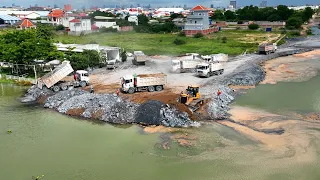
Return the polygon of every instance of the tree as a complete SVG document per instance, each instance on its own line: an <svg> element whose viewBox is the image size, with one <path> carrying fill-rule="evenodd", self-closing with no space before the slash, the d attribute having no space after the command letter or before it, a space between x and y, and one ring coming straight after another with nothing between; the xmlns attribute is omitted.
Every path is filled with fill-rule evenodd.
<svg viewBox="0 0 320 180"><path fill-rule="evenodd" d="M281 18L281 20L288 20L288 18L294 14L294 10L293 9L289 9L287 6L283 5L279 5L278 7L277 5L277 13Z"/></svg>
<svg viewBox="0 0 320 180"><path fill-rule="evenodd" d="M224 14L226 20L236 20L237 16L236 16L235 12L228 10L227 10Z"/></svg>
<svg viewBox="0 0 320 180"><path fill-rule="evenodd" d="M184 16L180 13L174 13L170 15L171 20L172 19L179 18L184 18Z"/></svg>
<svg viewBox="0 0 320 180"><path fill-rule="evenodd" d="M311 19L314 13L315 13L313 9L310 7L306 7L303 12L302 15L302 19L305 23L306 22L310 19Z"/></svg>
<svg viewBox="0 0 320 180"><path fill-rule="evenodd" d="M141 14L137 16L138 18L138 24L142 26L148 26L149 24L148 25L149 20L147 16L145 14Z"/></svg>
<svg viewBox="0 0 320 180"><path fill-rule="evenodd" d="M211 15L210 19L215 20L223 20L224 22L225 18L225 17L222 10L216 10L212 16Z"/></svg>
<svg viewBox="0 0 320 180"><path fill-rule="evenodd" d="M52 35L52 27L48 26L43 26L39 24L37 29L19 30L13 30L6 33L0 35L0 59L8 62L24 64L29 64L33 63L33 60L38 59L50 60L58 58L62 56L62 53L58 52L56 46L53 45Z"/></svg>
<svg viewBox="0 0 320 180"><path fill-rule="evenodd" d="M300 28L303 23L302 19L301 17L293 16L295 17L291 17L287 20L286 24L286 28L291 29L296 29Z"/></svg>
<svg viewBox="0 0 320 180"><path fill-rule="evenodd" d="M123 51L121 54L122 63L123 61L124 63L127 59L127 56L126 51Z"/></svg>
<svg viewBox="0 0 320 180"><path fill-rule="evenodd" d="M250 30L255 30L259 29L259 25L257 24L249 24L248 27Z"/></svg>

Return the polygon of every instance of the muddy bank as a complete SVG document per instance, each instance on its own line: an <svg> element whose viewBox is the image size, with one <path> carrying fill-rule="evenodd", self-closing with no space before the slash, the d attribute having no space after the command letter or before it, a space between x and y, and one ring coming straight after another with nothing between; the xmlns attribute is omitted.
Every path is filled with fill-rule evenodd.
<svg viewBox="0 0 320 180"><path fill-rule="evenodd" d="M252 54L240 57L238 58L247 58L248 60L243 63L232 72L226 75L222 78L217 80L216 78L214 83L210 83L206 86L212 91L212 101L210 101L206 107L209 117L206 119L226 119L230 117L230 115L228 112L230 109L229 105L235 98L237 94L236 90L230 87L242 87L246 86L253 87L261 82L265 80L266 74L264 69L263 64L269 60L274 59L280 57L293 55L311 51L314 49L308 48L285 48L277 51L276 53L268 55L258 55ZM217 89L219 89L222 93L218 98L217 94Z"/></svg>
<svg viewBox="0 0 320 180"><path fill-rule="evenodd" d="M138 104L121 98L113 94L93 94L80 89L75 89L54 93L49 90L42 90L34 86L32 86L21 100L23 102L27 102L41 100L40 104L44 107L56 110L61 113L73 116L81 117L89 119L96 119L111 123L120 124L136 123L150 125L162 125L172 127L182 127L199 126L200 124L191 120L186 112L180 112L175 108L158 101L151 100L141 104Z"/></svg>

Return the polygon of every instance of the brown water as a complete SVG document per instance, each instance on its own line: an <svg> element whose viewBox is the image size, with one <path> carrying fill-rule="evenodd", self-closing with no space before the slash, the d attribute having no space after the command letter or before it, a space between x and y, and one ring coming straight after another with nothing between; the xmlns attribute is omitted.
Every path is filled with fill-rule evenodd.
<svg viewBox="0 0 320 180"><path fill-rule="evenodd" d="M145 134L140 126L114 126L104 123L94 123L90 121L76 119L32 105L24 105L18 102L16 98L23 94L25 88L0 83L0 179L21 180L28 180L37 175L44 175L43 180L73 180L78 179L103 180L107 179L120 180L181 179L185 180L234 179L250 179L254 180L261 179L320 179L320 167L319 141L320 129L316 126L311 127L306 125L297 129L297 135L291 133L292 136L308 142L304 151L296 148L295 141L283 144L288 149L276 148L271 148L266 144L257 141L249 135L214 122L208 123L200 128L181 130L173 134L167 133ZM182 135L189 134L187 139L192 145L188 147L180 146L176 139L171 140L170 136L175 134ZM247 94L248 98L255 97L255 91L259 91L258 87ZM163 142L167 142L170 149L166 150L162 148ZM7 134L7 130L12 130L11 134ZM239 103L244 102L240 98ZM293 139L286 136L289 140ZM262 108L266 106L258 106Z"/></svg>

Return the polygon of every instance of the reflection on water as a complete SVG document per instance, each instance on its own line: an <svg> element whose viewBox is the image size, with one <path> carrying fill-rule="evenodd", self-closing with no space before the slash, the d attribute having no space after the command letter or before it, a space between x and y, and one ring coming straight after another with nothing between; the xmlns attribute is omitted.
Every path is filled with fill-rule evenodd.
<svg viewBox="0 0 320 180"><path fill-rule="evenodd" d="M291 136L298 137L300 144L294 141L290 144L284 144L284 152L272 150L244 133L240 133L231 128L217 123L209 122L200 128L190 129L182 129L175 133L162 133L150 134L144 133L139 126L132 125L124 126L92 123L88 121L74 119L39 107L21 105L16 99L25 88L0 84L0 175L1 179L29 179L33 176L44 174L44 180L71 179L88 179L93 180L116 179L158 180L169 179L199 180L220 179L319 179L320 175L318 170L319 164L318 144L319 131L310 129L309 124L303 124L303 128L291 125L284 134L282 138L292 140ZM302 149L297 149L298 146L305 147L304 140L310 148ZM300 135L286 134L286 132L296 132ZM179 145L187 142L191 143L184 146ZM7 134L8 129L12 130L12 134ZM163 145L170 148L164 150ZM273 126L281 126L281 121L279 124Z"/></svg>

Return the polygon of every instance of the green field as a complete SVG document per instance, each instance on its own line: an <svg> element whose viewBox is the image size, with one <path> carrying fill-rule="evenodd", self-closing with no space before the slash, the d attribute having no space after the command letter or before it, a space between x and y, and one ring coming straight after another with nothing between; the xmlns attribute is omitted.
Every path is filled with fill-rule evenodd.
<svg viewBox="0 0 320 180"><path fill-rule="evenodd" d="M198 38L188 37L179 37L173 34L151 34L130 32L116 33L98 33L81 36L57 35L55 38L55 42L83 44L90 44L88 43L110 46L115 46L123 48L127 51L141 50L148 55L179 55L193 52L195 53L206 54L225 53L231 55L237 55L242 53L247 50L247 52L252 52L256 51L258 44L264 41L271 41L273 42L281 35L276 33L268 33L260 31L249 31L236 30L232 31L225 31L212 34L207 37ZM180 45L175 45L173 42L177 37L186 41L186 44ZM222 37L227 37L227 43L222 43Z"/></svg>

